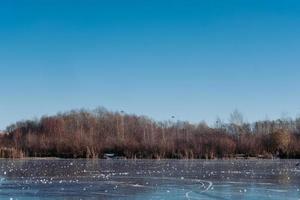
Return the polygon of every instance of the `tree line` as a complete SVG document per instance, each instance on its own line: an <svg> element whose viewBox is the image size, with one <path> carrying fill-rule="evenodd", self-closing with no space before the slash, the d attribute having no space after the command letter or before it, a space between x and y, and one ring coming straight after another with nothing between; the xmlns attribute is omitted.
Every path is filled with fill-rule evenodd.
<svg viewBox="0 0 300 200"><path fill-rule="evenodd" d="M187 159L196 159L233 158L238 156L270 158L274 157L287 158L300 158L300 119L295 120L287 118L283 119L258 121L250 124L245 122L240 112L234 111L230 117L229 123L224 123L218 118L215 125L210 127L204 122L194 124L184 121L156 121L145 116L139 116L122 112L111 112L102 107L94 110L75 110L51 116L45 116L35 120L21 121L7 127L4 133L0 135L0 157L50 157L73 158L103 158L108 153L127 158L146 158L157 159L164 158Z"/></svg>

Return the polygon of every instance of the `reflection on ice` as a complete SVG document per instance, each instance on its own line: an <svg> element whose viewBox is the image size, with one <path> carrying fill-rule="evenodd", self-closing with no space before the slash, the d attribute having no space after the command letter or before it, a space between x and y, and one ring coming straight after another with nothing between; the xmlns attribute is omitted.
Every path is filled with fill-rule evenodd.
<svg viewBox="0 0 300 200"><path fill-rule="evenodd" d="M0 177L0 199L70 199L172 199L271 199L299 199L300 172L295 166L297 162L290 160L266 160L232 161L174 160L136 160L62 160L1 160Z"/></svg>

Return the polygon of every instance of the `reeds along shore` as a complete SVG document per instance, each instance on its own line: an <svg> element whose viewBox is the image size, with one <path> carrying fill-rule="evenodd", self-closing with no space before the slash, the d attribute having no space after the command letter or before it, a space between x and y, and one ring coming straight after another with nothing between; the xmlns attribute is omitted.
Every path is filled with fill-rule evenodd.
<svg viewBox="0 0 300 200"><path fill-rule="evenodd" d="M243 155L243 157L261 157L300 158L300 119L293 120L289 119L272 121L260 121L252 124L244 123L239 113L233 113L229 124L225 124L218 120L214 127L208 127L205 123L193 124L181 121L173 122L170 121L162 122L155 121L143 116L130 115L120 112L110 112L104 109L97 109L93 111L80 110L59 114L55 116L43 117L39 120L18 122L8 127L5 132L0 137L0 157L8 158L31 157L50 157L73 158L103 158L106 153L111 153L120 157L133 158L146 158L157 159L162 158L191 159L206 158L204 159L225 158L232 158L238 155Z"/></svg>
<svg viewBox="0 0 300 200"><path fill-rule="evenodd" d="M23 150L13 148L9 148L3 147L5 148L0 148L0 158L13 158L11 159L18 158L23 158L24 156L23 152L21 151Z"/></svg>

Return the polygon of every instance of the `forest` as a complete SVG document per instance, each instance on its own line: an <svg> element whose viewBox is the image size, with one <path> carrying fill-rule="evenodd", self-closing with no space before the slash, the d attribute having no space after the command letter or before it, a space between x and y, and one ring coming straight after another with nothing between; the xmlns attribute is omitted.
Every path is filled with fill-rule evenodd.
<svg viewBox="0 0 300 200"><path fill-rule="evenodd" d="M44 116L35 120L20 121L7 127L5 131L0 134L0 157L5 158L40 157L81 158L103 158L107 154L114 154L120 158L137 159L163 159L167 158L178 159L190 159L243 158L300 158L300 118L295 119L287 118L275 120L265 120L252 123L244 122L242 114L236 110L230 115L228 123L224 123L218 118L213 126L208 126L204 121L197 124L182 121L178 121L174 119L166 121L156 121L145 116L139 116L132 114L128 114L122 111L118 112L109 111L104 108L98 108L94 110L75 110L51 116Z"/></svg>

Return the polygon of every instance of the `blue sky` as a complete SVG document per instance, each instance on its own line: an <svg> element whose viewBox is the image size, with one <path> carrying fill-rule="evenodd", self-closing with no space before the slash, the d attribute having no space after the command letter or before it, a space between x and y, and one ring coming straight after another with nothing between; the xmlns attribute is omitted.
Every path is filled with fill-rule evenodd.
<svg viewBox="0 0 300 200"><path fill-rule="evenodd" d="M300 111L300 66L300 1L259 0L231 1L216 0L208 1L162 0L144 1L102 0L67 1L61 0L31 1L15 0L0 3L0 129L4 129L7 125L18 120L35 118L45 114L49 115L75 108L94 108L101 105L111 110L124 110L129 113L144 114L159 120L167 120L174 114L177 119L195 122L205 120L212 123L218 115L226 122L231 111L237 108L243 113L248 121L269 118L279 118L284 112L294 118Z"/></svg>

